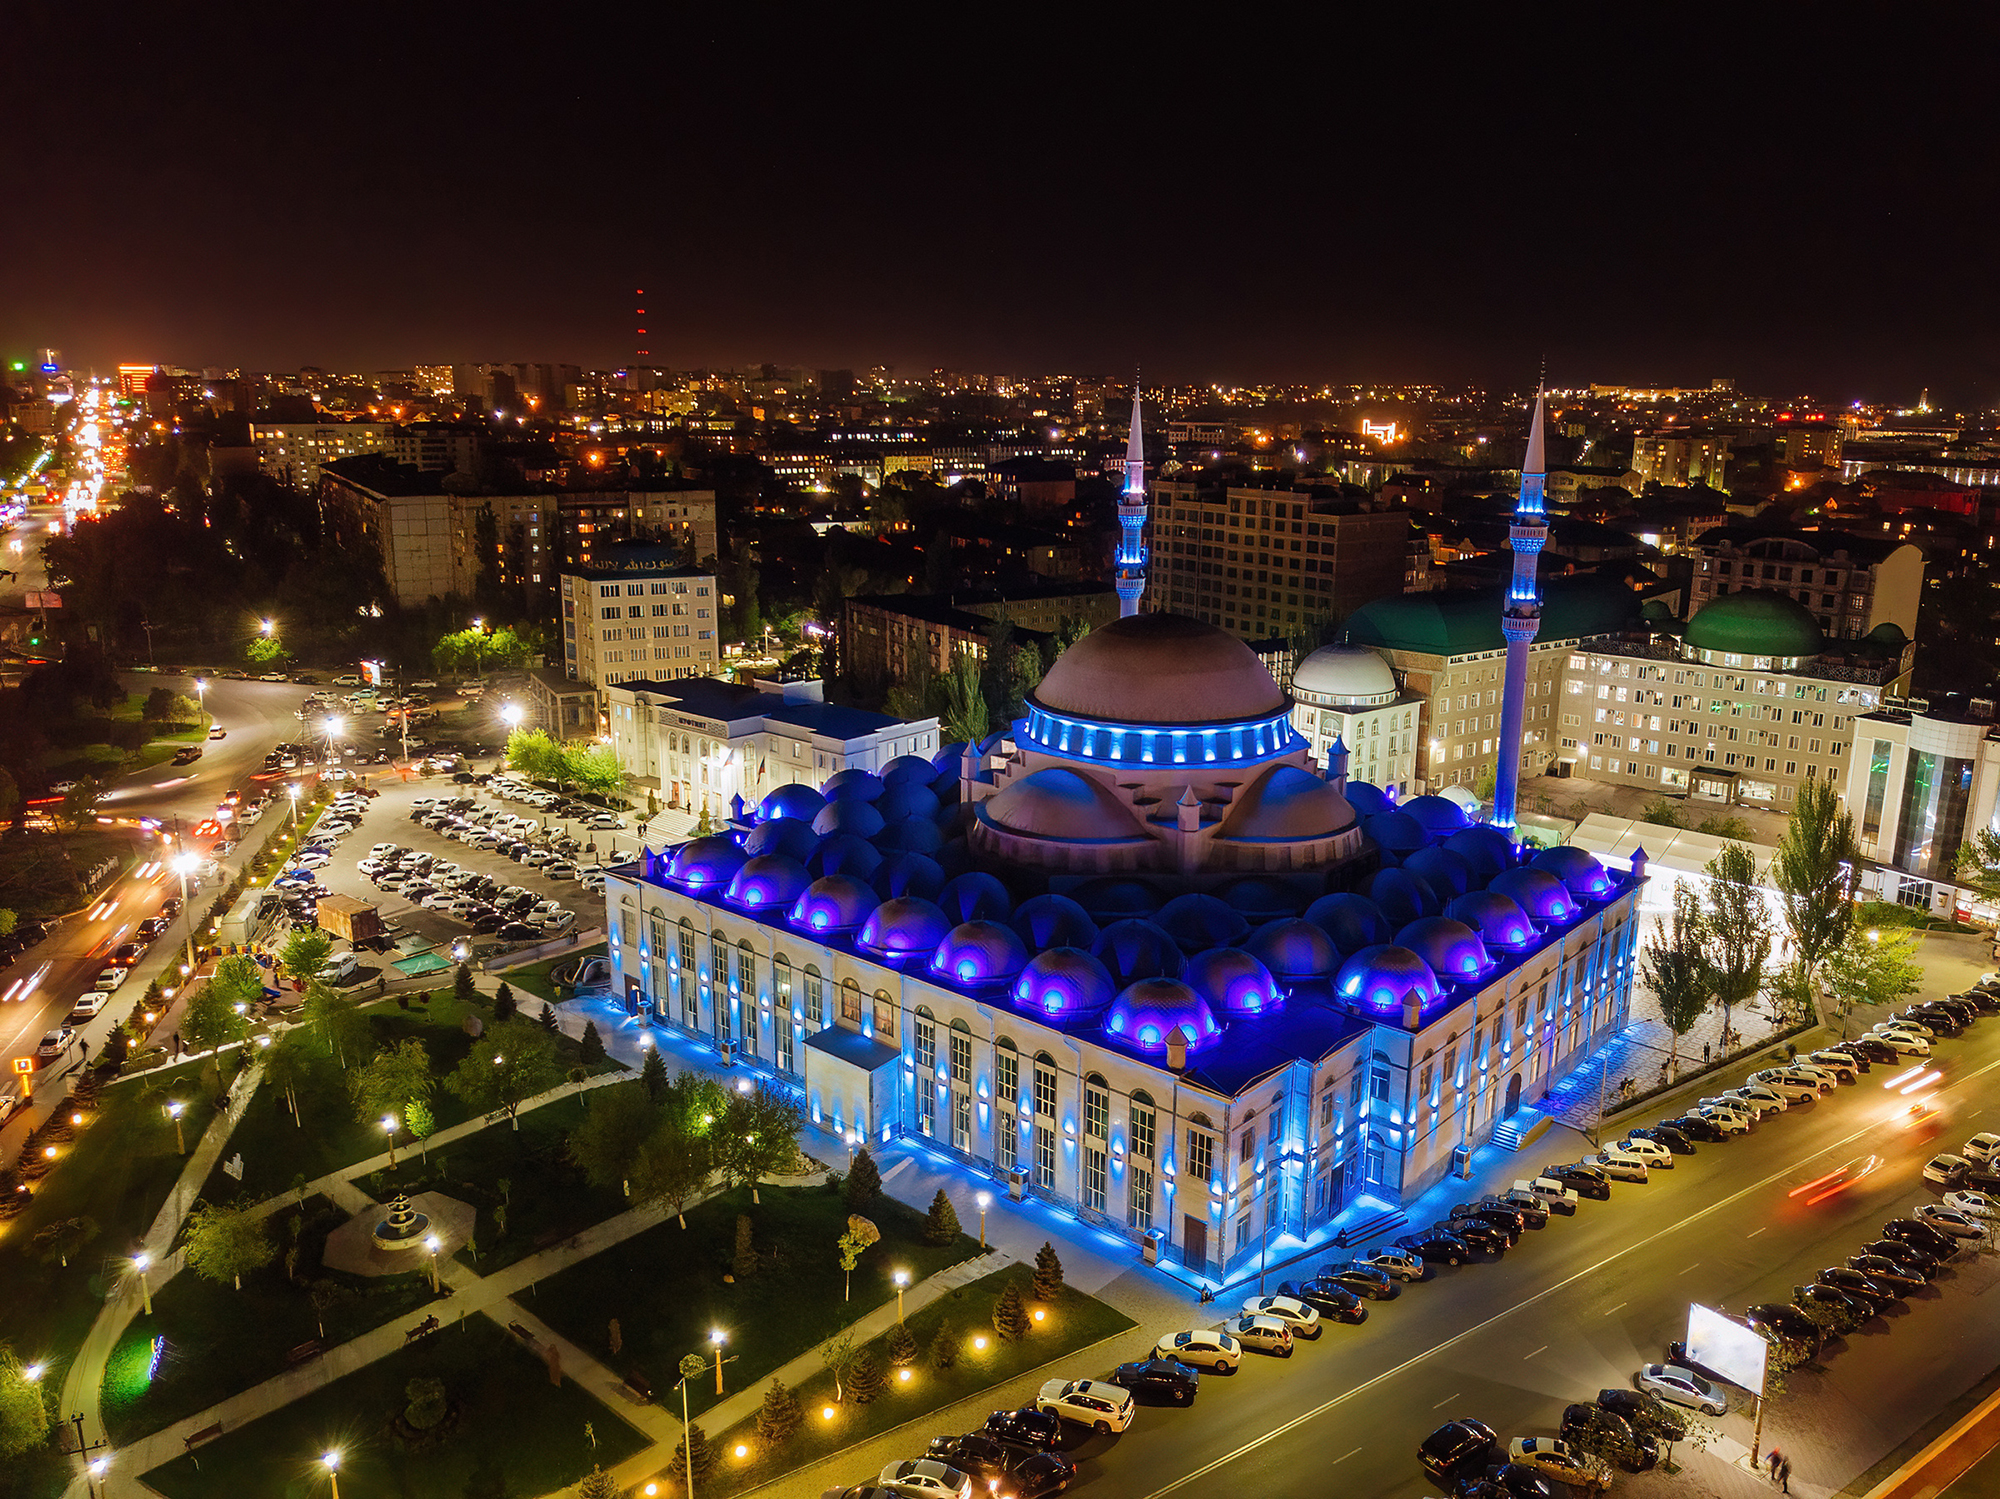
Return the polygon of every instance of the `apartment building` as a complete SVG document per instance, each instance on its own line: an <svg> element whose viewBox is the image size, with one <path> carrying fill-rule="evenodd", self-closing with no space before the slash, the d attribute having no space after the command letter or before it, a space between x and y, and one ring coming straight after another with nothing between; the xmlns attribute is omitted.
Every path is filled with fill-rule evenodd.
<svg viewBox="0 0 2000 1499"><path fill-rule="evenodd" d="M1723 490L1730 453L1730 438L1724 435L1677 434L1635 437L1631 468L1640 486L1653 482L1670 487L1701 483L1718 490Z"/></svg>
<svg viewBox="0 0 2000 1499"><path fill-rule="evenodd" d="M250 430L258 468L275 481L308 491L316 487L327 464L340 459L375 454L425 473L472 472L478 456L481 433L477 427L443 422L392 423L366 422L276 423L253 422Z"/></svg>
<svg viewBox="0 0 2000 1499"><path fill-rule="evenodd" d="M721 661L719 631L720 593L714 575L682 566L679 548L627 543L599 549L603 566L564 570L559 576L558 602L563 638L563 669L567 678L601 687L633 680L666 680L713 675Z"/></svg>
<svg viewBox="0 0 2000 1499"><path fill-rule="evenodd" d="M404 606L419 606L434 598L470 595L479 573L475 538L478 498L445 493L435 477L376 453L336 459L324 467L318 493L323 524L341 548L370 552L379 560L391 594Z"/></svg>
<svg viewBox="0 0 2000 1499"><path fill-rule="evenodd" d="M873 691L908 682L914 676L943 674L961 651L984 661L990 627L1003 620L1013 626L1018 643L1033 643L1054 634L1068 621L1080 621L1094 629L1119 617L1116 592L1108 585L1074 583L956 592L949 595L874 595L848 598L840 641L844 673Z"/></svg>
<svg viewBox="0 0 2000 1499"><path fill-rule="evenodd" d="M563 568L584 569L595 565L593 554L609 543L641 541L682 547L689 558L698 563L718 556L717 507L715 491L690 488L640 491L573 491L554 495L560 561Z"/></svg>
<svg viewBox="0 0 2000 1499"><path fill-rule="evenodd" d="M1765 530L1742 526L1722 526L1701 534L1690 550L1694 557L1689 617L1722 595L1752 589L1781 593L1806 608L1826 637L1858 640L1888 622L1909 638L1916 633L1926 563L1922 549L1907 541L1856 535L1839 531Z"/></svg>

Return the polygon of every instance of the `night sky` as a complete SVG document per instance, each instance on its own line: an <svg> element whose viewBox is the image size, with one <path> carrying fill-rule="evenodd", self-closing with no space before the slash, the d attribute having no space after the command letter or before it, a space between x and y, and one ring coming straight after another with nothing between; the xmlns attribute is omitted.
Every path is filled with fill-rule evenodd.
<svg viewBox="0 0 2000 1499"><path fill-rule="evenodd" d="M135 7L9 6L0 341L10 354L51 342L72 362L370 369L483 358L616 365L632 358L634 289L645 287L653 363L1123 372L1137 363L1158 379L1416 380L1520 386L1546 355L1552 380L1701 383L1718 374L1772 395L2000 403L1995 333L2000 114L1991 101L1992 30L1926 19L1962 10L1792 11L1768 32L1737 21L1748 10L1636 9L1610 29L1588 8L1537 25L1450 19L1459 7L1394 7L1394 22L1361 23L1343 7L1282 10L929 7L892 22L866 7Z"/></svg>

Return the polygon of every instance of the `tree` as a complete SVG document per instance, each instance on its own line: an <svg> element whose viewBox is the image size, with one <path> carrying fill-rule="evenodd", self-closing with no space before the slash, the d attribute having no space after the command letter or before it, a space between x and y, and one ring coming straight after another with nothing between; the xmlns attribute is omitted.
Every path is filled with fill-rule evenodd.
<svg viewBox="0 0 2000 1499"><path fill-rule="evenodd" d="M886 1347L891 1365L895 1367L905 1367L914 1363L918 1355L918 1348L914 1338L905 1322L900 1320L891 1327L886 1339Z"/></svg>
<svg viewBox="0 0 2000 1499"><path fill-rule="evenodd" d="M639 1156L659 1125L659 1116L653 1101L642 1088L622 1084L602 1091L595 1105L568 1138L566 1149L572 1162L582 1169L588 1182L601 1189L621 1189L631 1181Z"/></svg>
<svg viewBox="0 0 2000 1499"><path fill-rule="evenodd" d="M978 659L969 651L961 651L954 655L950 668L937 679L943 710L940 715L941 731L948 742L978 743L990 732L990 722Z"/></svg>
<svg viewBox="0 0 2000 1499"><path fill-rule="evenodd" d="M803 1121L803 1110L790 1096L760 1083L751 1093L729 1093L715 1147L716 1166L731 1187L750 1186L754 1202L760 1200L756 1190L761 1177L791 1163L796 1154L796 1134Z"/></svg>
<svg viewBox="0 0 2000 1499"><path fill-rule="evenodd" d="M1688 884L1675 884L1671 916L1646 938L1641 953L1641 974L1652 990L1671 1035L1669 1060L1677 1072L1679 1039L1687 1035L1715 997L1711 967L1705 947L1698 899Z"/></svg>
<svg viewBox="0 0 2000 1499"><path fill-rule="evenodd" d="M38 1379L30 1377L27 1368L9 1346L0 1345L0 1458L12 1458L41 1446L47 1439L50 1427L46 1390Z"/></svg>
<svg viewBox="0 0 2000 1499"><path fill-rule="evenodd" d="M142 710L143 721L150 723L195 724L200 722L201 710L196 700L166 687L155 687L148 694Z"/></svg>
<svg viewBox="0 0 2000 1499"><path fill-rule="evenodd" d="M1482 765L1476 774L1473 792L1480 802L1490 805L1497 791L1497 764Z"/></svg>
<svg viewBox="0 0 2000 1499"><path fill-rule="evenodd" d="M1696 826L1696 831L1707 835L1740 842L1747 842L1753 838L1755 831L1745 819L1734 815L1723 815L1706 818Z"/></svg>
<svg viewBox="0 0 2000 1499"><path fill-rule="evenodd" d="M2000 880L2000 833L1982 826L1961 844L1954 858L1954 865L1962 880L1990 891Z"/></svg>
<svg viewBox="0 0 2000 1499"><path fill-rule="evenodd" d="M755 1275L759 1265L758 1257L754 1242L754 1229L749 1215L739 1213L736 1218L732 1272L736 1280L747 1280Z"/></svg>
<svg viewBox="0 0 2000 1499"><path fill-rule="evenodd" d="M1003 1343L1016 1341L1027 1333L1030 1327L1030 1321L1018 1280L1010 1279L997 1299L992 1314L992 1322L996 1332Z"/></svg>
<svg viewBox="0 0 2000 1499"><path fill-rule="evenodd" d="M103 784L91 777L79 777L65 794L56 814L59 823L73 832L94 824L104 792Z"/></svg>
<svg viewBox="0 0 2000 1499"><path fill-rule="evenodd" d="M241 990L228 979L225 971L232 964L249 963L248 959L234 957L224 959L211 979L199 987L190 998L183 1013L180 1028L191 1047L197 1051L214 1049L227 1043L240 1040L248 1034L247 1002L237 997ZM258 991L261 996L261 978Z"/></svg>
<svg viewBox="0 0 2000 1499"><path fill-rule="evenodd" d="M621 795L626 787L627 775L614 749L607 745L590 745L563 751L561 778L584 792L608 799Z"/></svg>
<svg viewBox="0 0 2000 1499"><path fill-rule="evenodd" d="M1063 1268L1051 1241L1046 1241L1037 1253L1033 1277L1033 1290L1036 1299L1040 1301L1053 1300L1064 1284Z"/></svg>
<svg viewBox="0 0 2000 1499"><path fill-rule="evenodd" d="M421 1039L409 1038L397 1046L380 1051L368 1064L350 1074L349 1087L359 1121L366 1124L387 1115L402 1119L411 1100L430 1098L435 1085L428 1051Z"/></svg>
<svg viewBox="0 0 2000 1499"><path fill-rule="evenodd" d="M880 1241L880 1231L871 1220L857 1215L849 1215L845 1229L837 1242L837 1249L845 1277L844 1300L851 1300L851 1274L865 1249Z"/></svg>
<svg viewBox="0 0 2000 1499"><path fill-rule="evenodd" d="M954 1366L957 1360L960 1346L959 1336L947 1317L940 1320L929 1350L929 1360L932 1367L940 1371L948 1370Z"/></svg>
<svg viewBox="0 0 2000 1499"><path fill-rule="evenodd" d="M472 1007L478 999L478 989L469 965L461 962L455 969L453 980L454 999L462 1006ZM506 1018L496 1015L496 1020Z"/></svg>
<svg viewBox="0 0 2000 1499"><path fill-rule="evenodd" d="M1829 991L1838 998L1843 1018L1854 1004L1890 1005L1902 996L1918 992L1924 977L1922 968L1913 960L1919 943L1915 934L1905 929L1852 928L1838 948L1828 955L1821 975Z"/></svg>
<svg viewBox="0 0 2000 1499"><path fill-rule="evenodd" d="M404 1126L408 1132L419 1144L421 1156L427 1161L427 1141L435 1133L437 1126L435 1112L427 1099L413 1098L406 1104L403 1120Z"/></svg>
<svg viewBox="0 0 2000 1499"><path fill-rule="evenodd" d="M559 1027L556 1009L553 1003L545 1001L537 1018L537 1022L545 1032L554 1035L558 1033Z"/></svg>
<svg viewBox="0 0 2000 1499"><path fill-rule="evenodd" d="M795 1393L775 1375L765 1393L757 1418L758 1435L769 1447L783 1446L803 1425L803 1412Z"/></svg>
<svg viewBox="0 0 2000 1499"><path fill-rule="evenodd" d="M587 1021L580 1040L581 1060L587 1067L596 1065L605 1059L605 1050L600 1036L593 1021Z"/></svg>
<svg viewBox="0 0 2000 1499"><path fill-rule="evenodd" d="M493 1007L494 1011L494 1024L499 1025L513 1018L517 1012L517 1003L514 993L509 985L503 981L495 991Z"/></svg>
<svg viewBox="0 0 2000 1499"><path fill-rule="evenodd" d="M1640 813L1640 820L1650 824L1675 829L1683 828L1681 806L1665 796L1655 796L1644 805Z"/></svg>
<svg viewBox="0 0 2000 1499"><path fill-rule="evenodd" d="M516 728L509 733L506 749L507 760L516 770L532 779L560 781L566 769L563 749L542 730Z"/></svg>
<svg viewBox="0 0 2000 1499"><path fill-rule="evenodd" d="M683 1439L673 1447L668 1466L669 1474L686 1489L689 1483L691 1469L694 1483L699 1484L706 1480L715 1463L714 1446L699 1423L691 1423L684 1431Z"/></svg>
<svg viewBox="0 0 2000 1499"><path fill-rule="evenodd" d="M275 667L292 658L293 653L284 644L280 637L259 634L250 638L244 647L244 657L248 664L270 668Z"/></svg>
<svg viewBox="0 0 2000 1499"><path fill-rule="evenodd" d="M686 1227L684 1212L687 1201L703 1189L710 1177L711 1171L706 1137L689 1134L676 1120L664 1120L641 1149L633 1165L631 1178L633 1197L643 1205L651 1205L674 1213L684 1231Z"/></svg>
<svg viewBox="0 0 2000 1499"><path fill-rule="evenodd" d="M100 1226L94 1218L84 1215L55 1221L35 1233L33 1242L44 1263L57 1263L65 1269L71 1256L79 1253L100 1234Z"/></svg>
<svg viewBox="0 0 2000 1499"><path fill-rule="evenodd" d="M294 927L278 951L278 963L283 972L302 984L311 981L325 968L332 949L332 938L318 927Z"/></svg>
<svg viewBox="0 0 2000 1499"><path fill-rule="evenodd" d="M649 1098L657 1102L667 1085L667 1078L665 1065L658 1048L649 1046L646 1050L639 1080Z"/></svg>
<svg viewBox="0 0 2000 1499"><path fill-rule="evenodd" d="M1829 953L1839 946L1853 923L1853 884L1859 857L1852 814L1844 810L1832 781L1808 780L1798 788L1795 804L1771 861L1770 875L1780 894L1783 917L1808 979L1812 978Z"/></svg>
<svg viewBox="0 0 2000 1499"><path fill-rule="evenodd" d="M881 1190L881 1178L878 1168L866 1146L856 1149L850 1169L842 1187L845 1204L851 1213L865 1212L871 1206Z"/></svg>
<svg viewBox="0 0 2000 1499"><path fill-rule="evenodd" d="M263 1054L264 1084L282 1093L298 1127L304 1127L297 1097L310 1080L314 1059L308 1052L309 1037L303 1029L293 1028L281 1033Z"/></svg>
<svg viewBox="0 0 2000 1499"><path fill-rule="evenodd" d="M928 1213L924 1232L925 1242L935 1246L950 1245L960 1234L960 1225L954 1209L943 1188L936 1192Z"/></svg>
<svg viewBox="0 0 2000 1499"><path fill-rule="evenodd" d="M1730 1032L1732 1007L1748 1002L1759 992L1772 943L1770 918L1751 851L1743 844L1731 842L1704 866L1709 878L1703 890L1701 924L1708 951L1715 997L1723 1006L1725 1033Z"/></svg>
<svg viewBox="0 0 2000 1499"><path fill-rule="evenodd" d="M419 1431L431 1430L447 1416L449 1407L444 1380L434 1377L422 1377L409 1380L405 1385L406 1406L403 1415L404 1421L412 1428Z"/></svg>
<svg viewBox="0 0 2000 1499"><path fill-rule="evenodd" d="M240 1292L242 1273L270 1263L276 1251L267 1238L264 1221L246 1212L231 1211L209 1203L198 1204L187 1220L184 1248L187 1265L203 1278L216 1282L231 1281Z"/></svg>
<svg viewBox="0 0 2000 1499"><path fill-rule="evenodd" d="M362 1057L372 1038L372 1030L354 1003L316 979L308 982L302 1012L303 1024L323 1053L343 1068Z"/></svg>
<svg viewBox="0 0 2000 1499"><path fill-rule="evenodd" d="M866 1347L857 1350L848 1371L847 1392L856 1404L870 1403L882 1392L885 1382L884 1375Z"/></svg>
<svg viewBox="0 0 2000 1499"><path fill-rule="evenodd" d="M527 1100L558 1085L555 1041L540 1027L517 1018L495 1027L479 1040L446 1081L446 1086L470 1107L483 1111L497 1108L505 1111L513 1129L518 1130L519 1109Z"/></svg>
<svg viewBox="0 0 2000 1499"><path fill-rule="evenodd" d="M620 1499L625 1491L613 1475L605 1473L597 1465L593 1465L592 1471L577 1483L575 1490L578 1499Z"/></svg>
<svg viewBox="0 0 2000 1499"><path fill-rule="evenodd" d="M834 1335L821 1344L818 1350L824 1367L835 1382L837 1401L844 1400L844 1382L856 1352L856 1333L851 1327Z"/></svg>

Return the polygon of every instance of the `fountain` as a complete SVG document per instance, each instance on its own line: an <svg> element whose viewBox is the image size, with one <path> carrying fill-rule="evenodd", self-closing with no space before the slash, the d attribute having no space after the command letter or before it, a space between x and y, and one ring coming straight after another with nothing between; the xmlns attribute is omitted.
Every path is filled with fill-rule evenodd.
<svg viewBox="0 0 2000 1499"><path fill-rule="evenodd" d="M374 1247L380 1250L392 1252L410 1251L422 1248L429 1231L430 1218L412 1207L406 1194L398 1194L391 1204L386 1218L375 1226L372 1232Z"/></svg>

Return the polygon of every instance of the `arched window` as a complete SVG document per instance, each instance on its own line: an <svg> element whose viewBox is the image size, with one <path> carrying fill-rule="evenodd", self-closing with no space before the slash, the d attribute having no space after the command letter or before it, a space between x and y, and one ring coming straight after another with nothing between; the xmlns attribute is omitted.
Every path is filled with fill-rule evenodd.
<svg viewBox="0 0 2000 1499"><path fill-rule="evenodd" d="M913 1030L914 1051L916 1063L919 1068L935 1071L937 1058L936 1047L936 1027L935 1016L928 1006L920 1005L916 1009ZM878 1018L877 1027L879 1034L881 1027Z"/></svg>
<svg viewBox="0 0 2000 1499"><path fill-rule="evenodd" d="M841 991L841 1019L858 1025L861 1020L861 993L857 982L852 977L842 980Z"/></svg>
<svg viewBox="0 0 2000 1499"><path fill-rule="evenodd" d="M803 984L804 1012L807 1025L815 1031L826 1024L825 1005L825 993L822 976L815 965L807 964L803 971Z"/></svg>
<svg viewBox="0 0 2000 1499"><path fill-rule="evenodd" d="M1239 1160L1247 1164L1251 1160L1254 1154L1256 1132L1255 1128L1256 1110L1251 1110L1244 1115L1242 1123L1242 1132L1239 1149Z"/></svg>
<svg viewBox="0 0 2000 1499"><path fill-rule="evenodd" d="M962 1019L954 1019L950 1024L949 1044L950 1048L949 1066L951 1081L962 1086L969 1085L972 1077L972 1039L970 1029Z"/></svg>
<svg viewBox="0 0 2000 1499"><path fill-rule="evenodd" d="M775 954L772 963L774 1009L787 1025L792 1021L794 988L792 967L786 955Z"/></svg>
<svg viewBox="0 0 2000 1499"><path fill-rule="evenodd" d="M739 941L736 960L736 978L738 991L746 1001L754 1001L758 995L755 951L748 941Z"/></svg>
<svg viewBox="0 0 2000 1499"><path fill-rule="evenodd" d="M894 1041L896 1034L897 1006L886 989L878 989L873 995L873 1035L879 1041Z"/></svg>

